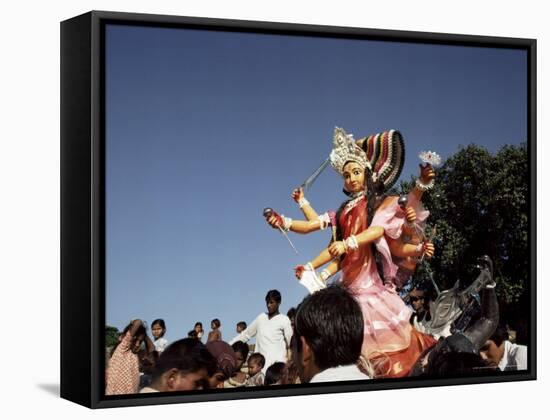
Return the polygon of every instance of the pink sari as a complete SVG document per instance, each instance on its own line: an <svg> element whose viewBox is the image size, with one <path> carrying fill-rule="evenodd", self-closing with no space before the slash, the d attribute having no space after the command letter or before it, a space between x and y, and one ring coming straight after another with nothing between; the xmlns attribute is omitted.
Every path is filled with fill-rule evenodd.
<svg viewBox="0 0 550 420"><path fill-rule="evenodd" d="M384 277L389 280L387 285L384 284L378 272L370 245L347 253L341 263L342 275L341 282L355 297L361 307L364 319L364 337L362 349L362 355L371 360L384 356L387 360L391 359L386 376L402 376L408 372L408 365L412 365L416 359L417 351L410 352L411 340L416 344L415 335L409 321L412 312L395 291L394 279L398 268L393 261L385 235L374 243L382 259ZM338 221L344 239L352 235L357 235L367 229L367 202L365 196L350 201L341 213ZM370 225L383 227L386 235L392 238L399 238L404 220L404 212L397 206L397 196L394 201L376 213ZM407 355L407 360L399 360L399 354ZM425 219L425 214L419 216Z"/></svg>

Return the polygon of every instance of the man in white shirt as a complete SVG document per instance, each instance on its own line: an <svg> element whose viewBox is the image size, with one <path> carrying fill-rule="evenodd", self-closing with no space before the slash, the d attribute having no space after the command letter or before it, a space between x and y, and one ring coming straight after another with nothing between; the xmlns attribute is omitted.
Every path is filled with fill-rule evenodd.
<svg viewBox="0 0 550 420"><path fill-rule="evenodd" d="M231 346L236 341L248 342L252 337L256 337L256 341L255 352L260 353L265 357L265 364L262 370L264 374L271 365L276 362L287 363L287 349L290 345L292 334L292 330L290 321L288 317L279 313L279 307L281 303L281 295L279 291L270 289L265 298L267 309L267 313L262 313L243 331L237 336L230 341Z"/></svg>
<svg viewBox="0 0 550 420"><path fill-rule="evenodd" d="M510 342L508 332L505 327L499 326L491 337L480 350L482 357L488 361L494 366L498 366L501 371L527 370L527 346L519 345Z"/></svg>
<svg viewBox="0 0 550 420"><path fill-rule="evenodd" d="M371 379L358 368L357 364L361 353L364 323L361 309L359 305L346 289L337 285L333 285L307 296L297 308L294 323L294 333L292 341L292 351L294 362L297 367L301 382L308 383L359 380Z"/></svg>

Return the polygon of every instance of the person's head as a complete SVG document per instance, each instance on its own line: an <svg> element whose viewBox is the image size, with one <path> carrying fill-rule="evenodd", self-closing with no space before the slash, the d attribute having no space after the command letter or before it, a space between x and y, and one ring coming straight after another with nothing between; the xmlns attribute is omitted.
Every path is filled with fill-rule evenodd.
<svg viewBox="0 0 550 420"><path fill-rule="evenodd" d="M216 318L211 321L211 329L214 330L220 328L221 324L220 320Z"/></svg>
<svg viewBox="0 0 550 420"><path fill-rule="evenodd" d="M269 290L265 298L267 309L269 315L273 315L278 313L280 304L282 299L281 300L281 295L279 291L277 290Z"/></svg>
<svg viewBox="0 0 550 420"><path fill-rule="evenodd" d="M203 326L201 322L196 322L194 328L194 330L198 333L203 332Z"/></svg>
<svg viewBox="0 0 550 420"><path fill-rule="evenodd" d="M489 367L477 351L472 343L464 333L457 333L441 339L435 345L424 351L412 368L409 376L438 377L449 377L470 375L477 375L485 373Z"/></svg>
<svg viewBox="0 0 550 420"><path fill-rule="evenodd" d="M508 331L506 327L501 325L497 327L497 328L493 334L485 343L480 349L480 355L492 366L498 366L504 354L505 341L509 339Z"/></svg>
<svg viewBox="0 0 550 420"><path fill-rule="evenodd" d="M145 374L151 375L154 373L154 369L158 360L159 356L159 351L152 351L150 354L145 351L141 350L139 354L140 373L141 371Z"/></svg>
<svg viewBox="0 0 550 420"><path fill-rule="evenodd" d="M281 362L276 362L269 367L266 372L264 383L264 385L284 385L288 383L288 370L286 364Z"/></svg>
<svg viewBox="0 0 550 420"><path fill-rule="evenodd" d="M418 287L414 287L409 293L409 300L413 308L418 315L426 310L427 298L426 291Z"/></svg>
<svg viewBox="0 0 550 420"><path fill-rule="evenodd" d="M344 188L347 192L352 193L356 193L364 190L365 186L365 168L357 162L353 161L348 161L343 168Z"/></svg>
<svg viewBox="0 0 550 420"><path fill-rule="evenodd" d="M135 354L137 355L141 349L143 341L145 340L146 334L146 329L145 324L141 323L134 333L129 349ZM126 326L122 332L119 337L119 341L113 350L113 353L123 339L131 328L133 324L133 321Z"/></svg>
<svg viewBox="0 0 550 420"><path fill-rule="evenodd" d="M166 331L166 327L165 323L163 319L155 319L151 325L151 332L155 340L160 338L163 337Z"/></svg>
<svg viewBox="0 0 550 420"><path fill-rule="evenodd" d="M198 335L195 329L191 330L190 330L187 335L189 337L187 338L198 339Z"/></svg>
<svg viewBox="0 0 550 420"><path fill-rule="evenodd" d="M294 323L296 311L296 309L295 307L291 307L287 312L287 316L289 319L291 323L291 326L294 327Z"/></svg>
<svg viewBox="0 0 550 420"><path fill-rule="evenodd" d="M236 324L236 329L237 333L241 333L243 331L247 328L247 326L246 322L242 321L241 321Z"/></svg>
<svg viewBox="0 0 550 420"><path fill-rule="evenodd" d="M300 378L303 383L309 382L314 375L329 368L356 363L359 358L363 341L364 327L363 317L360 306L349 292L341 286L332 285L306 297L300 304L297 309L295 320L294 332L292 340L293 360L298 369Z"/></svg>
<svg viewBox="0 0 550 420"><path fill-rule="evenodd" d="M234 351L230 345L223 341L220 340L208 342L206 346L211 355L213 356L216 361L216 370L214 374L210 375L209 382L210 388L215 388L223 386L223 382L231 377L236 368L237 362Z"/></svg>
<svg viewBox="0 0 550 420"><path fill-rule="evenodd" d="M250 376L254 376L255 375L261 371L265 365L265 357L260 353L254 353L252 354L251 354L248 360L248 372Z"/></svg>
<svg viewBox="0 0 550 420"><path fill-rule="evenodd" d="M186 391L198 389L208 388L208 377L216 371L216 361L203 344L196 340L187 338L176 341L169 345L162 353L158 359L153 374L151 387L161 392L180 391Z"/></svg>
<svg viewBox="0 0 550 420"><path fill-rule="evenodd" d="M236 366L235 370L237 371L240 370L247 358L248 357L249 349L248 345L241 341L237 341L231 345L232 348L235 354L236 360Z"/></svg>

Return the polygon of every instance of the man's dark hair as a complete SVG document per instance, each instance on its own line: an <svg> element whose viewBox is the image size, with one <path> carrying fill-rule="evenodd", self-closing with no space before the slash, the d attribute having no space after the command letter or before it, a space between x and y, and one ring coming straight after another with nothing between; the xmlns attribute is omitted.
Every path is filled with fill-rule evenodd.
<svg viewBox="0 0 550 420"><path fill-rule="evenodd" d="M272 385L278 382L281 378L284 372L285 367L285 363L281 362L277 362L273 364L267 369L264 381L264 385Z"/></svg>
<svg viewBox="0 0 550 420"><path fill-rule="evenodd" d="M245 329L247 328L247 323L243 321L241 321L237 323L237 326L242 328Z"/></svg>
<svg viewBox="0 0 550 420"><path fill-rule="evenodd" d="M240 352L243 357L246 362L246 360L249 352L249 348L248 345L241 341L237 341L231 345L232 348L234 352Z"/></svg>
<svg viewBox="0 0 550 420"><path fill-rule="evenodd" d="M460 376L458 377L481 375L486 374L491 371L487 362L477 353L450 351L452 352L438 352L434 354L430 354L429 361L422 375L428 377L451 377Z"/></svg>
<svg viewBox="0 0 550 420"><path fill-rule="evenodd" d="M196 372L203 368L207 370L209 376L213 375L216 371L216 361L207 349L206 346L196 339L189 338L185 338L172 343L162 352L156 364L152 378L153 382L157 380L166 372L173 368L177 369L183 373L191 373Z"/></svg>
<svg viewBox="0 0 550 420"><path fill-rule="evenodd" d="M355 363L359 358L363 341L364 327L363 317L360 306L349 292L341 286L333 285L306 297L297 308L294 324L294 339L299 352L301 349L301 336L307 342L315 357L315 363L320 370Z"/></svg>
<svg viewBox="0 0 550 420"><path fill-rule="evenodd" d="M281 303L281 299L282 300L280 292L277 290L269 290L265 298L265 300L266 302L272 299L278 303Z"/></svg>
<svg viewBox="0 0 550 420"><path fill-rule="evenodd" d="M287 312L287 317L292 320L295 318L296 313L296 309L295 307L291 307Z"/></svg>
<svg viewBox="0 0 550 420"><path fill-rule="evenodd" d="M260 353L254 353L252 354L251 354L248 360L249 365L251 363L249 362L256 361L261 368L263 368L265 365L265 357Z"/></svg>
<svg viewBox="0 0 550 420"><path fill-rule="evenodd" d="M506 327L502 325L499 325L496 329L495 331L489 339L493 341L497 346L499 346L505 341L509 339L509 335L508 331Z"/></svg>

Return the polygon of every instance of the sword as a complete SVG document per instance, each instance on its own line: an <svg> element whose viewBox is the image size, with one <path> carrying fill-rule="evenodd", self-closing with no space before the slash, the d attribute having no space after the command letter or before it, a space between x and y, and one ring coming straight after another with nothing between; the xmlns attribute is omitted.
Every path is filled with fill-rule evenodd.
<svg viewBox="0 0 550 420"><path fill-rule="evenodd" d="M287 240L293 249L296 254L298 254L298 251L290 239L285 231L279 226L277 226L277 227ZM267 219L273 215L278 215L273 209L269 208L265 208L263 211L263 216Z"/></svg>
<svg viewBox="0 0 550 420"><path fill-rule="evenodd" d="M304 191L308 189L323 171L329 163L331 158L327 158L300 186Z"/></svg>

